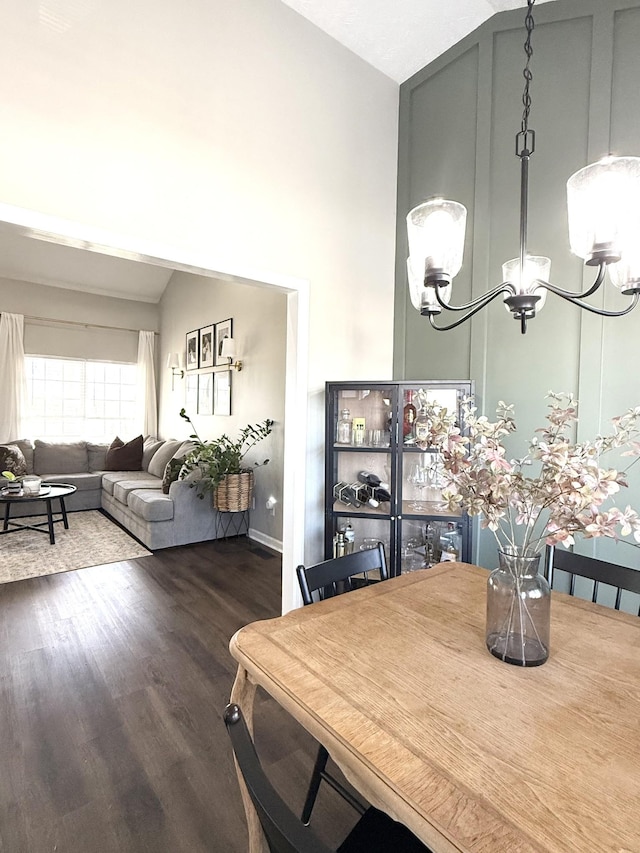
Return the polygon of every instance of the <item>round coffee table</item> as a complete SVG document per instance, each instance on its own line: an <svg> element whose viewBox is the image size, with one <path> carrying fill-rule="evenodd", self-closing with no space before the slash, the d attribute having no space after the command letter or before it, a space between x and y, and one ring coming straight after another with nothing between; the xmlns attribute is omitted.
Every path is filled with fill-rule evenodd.
<svg viewBox="0 0 640 853"><path fill-rule="evenodd" d="M8 493L6 489L0 491L0 503L5 504L3 528L0 535L11 533L23 529L30 529L49 534L50 544L55 544L54 524L62 521L65 529L69 529L67 514L64 499L78 490L73 485L60 483L43 483L39 495L24 495L20 492L12 494ZM25 524L10 519L11 506L15 504L32 503L35 502L46 502L47 519L33 524ZM52 501L58 500L60 517L53 519Z"/></svg>

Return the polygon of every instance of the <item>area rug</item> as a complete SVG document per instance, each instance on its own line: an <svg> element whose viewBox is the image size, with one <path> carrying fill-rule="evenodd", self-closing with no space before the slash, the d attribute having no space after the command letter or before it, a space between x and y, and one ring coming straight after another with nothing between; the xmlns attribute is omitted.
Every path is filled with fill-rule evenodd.
<svg viewBox="0 0 640 853"><path fill-rule="evenodd" d="M50 544L48 534L30 530L19 531L0 536L0 583L4 583L141 557L151 553L98 510L68 513L69 530L65 529L61 522L55 524L55 545ZM16 518L17 522L28 523L43 521L42 517L34 518Z"/></svg>

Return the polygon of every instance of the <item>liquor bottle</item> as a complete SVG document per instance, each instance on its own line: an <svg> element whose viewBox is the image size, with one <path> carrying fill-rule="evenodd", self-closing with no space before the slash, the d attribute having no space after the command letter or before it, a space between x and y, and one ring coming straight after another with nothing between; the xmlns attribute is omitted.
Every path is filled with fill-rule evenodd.
<svg viewBox="0 0 640 853"><path fill-rule="evenodd" d="M339 501L347 505L353 506L357 508L361 506L361 501L359 500L357 492L353 485L345 482L339 482L334 486L333 491L334 499Z"/></svg>
<svg viewBox="0 0 640 853"><path fill-rule="evenodd" d="M343 532L339 531L334 538L334 557L341 557L345 555L345 545L344 536Z"/></svg>
<svg viewBox="0 0 640 853"><path fill-rule="evenodd" d="M344 532L345 554L349 554L353 553L354 549L355 537L355 531L350 522L350 520L345 527Z"/></svg>
<svg viewBox="0 0 640 853"><path fill-rule="evenodd" d="M352 422L352 441L355 446L363 446L365 443L365 434L366 418L354 418Z"/></svg>
<svg viewBox="0 0 640 853"><path fill-rule="evenodd" d="M421 407L418 412L414 424L414 436L415 444L421 449L425 450L431 445L430 434L431 422L427 416L425 409Z"/></svg>
<svg viewBox="0 0 640 853"><path fill-rule="evenodd" d="M441 540L437 526L429 521L425 527L425 568L431 568L438 560L438 552L441 552Z"/></svg>
<svg viewBox="0 0 640 853"><path fill-rule="evenodd" d="M409 389L406 393L407 401L403 410L403 438L405 444L413 444L414 438L413 432L414 428L414 424L416 417L416 408L413 403L413 399L414 391Z"/></svg>
<svg viewBox="0 0 640 853"><path fill-rule="evenodd" d="M336 443L341 444L350 444L352 437L352 422L350 416L350 411L347 409L342 409L340 415L340 417L337 423Z"/></svg>
<svg viewBox="0 0 640 853"><path fill-rule="evenodd" d="M353 484L358 486L357 491L358 498L362 503L374 508L379 507L380 502L373 495L373 487L365 486L367 485Z"/></svg>
<svg viewBox="0 0 640 853"><path fill-rule="evenodd" d="M442 551L441 552L441 561L459 561L461 542L461 536L454 522L449 522L447 526L447 532L441 538Z"/></svg>
<svg viewBox="0 0 640 853"><path fill-rule="evenodd" d="M376 474L365 471L360 471L358 474L358 480L362 483L368 486L377 487L388 490L390 487L388 483L382 481Z"/></svg>

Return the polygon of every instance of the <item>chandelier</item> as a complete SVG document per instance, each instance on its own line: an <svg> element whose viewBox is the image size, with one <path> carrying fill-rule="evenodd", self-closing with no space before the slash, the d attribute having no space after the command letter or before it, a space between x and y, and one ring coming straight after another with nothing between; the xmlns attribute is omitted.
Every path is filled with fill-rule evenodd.
<svg viewBox="0 0 640 853"><path fill-rule="evenodd" d="M515 152L520 161L520 235L519 256L502 265L502 283L464 305L450 305L452 282L462 265L467 210L461 203L440 198L432 198L414 208L407 216L409 251L407 270L412 305L439 331L448 331L462 324L499 296L520 325L522 334L526 333L527 323L544 305L548 292L600 316L615 317L629 313L639 301L640 288L640 157L626 156L621 157L609 156L576 172L567 182L567 199L570 247L596 273L594 282L582 292L571 292L549 282L551 263L548 257L529 255L527 249L528 190L528 167L535 148L535 131L529 128L531 69L534 0L527 0L523 106L521 127L515 138ZM631 300L624 309L614 311L601 309L583 300L598 290L605 280L607 271L612 285ZM444 311L467 312L460 318L446 326L439 326L433 321Z"/></svg>

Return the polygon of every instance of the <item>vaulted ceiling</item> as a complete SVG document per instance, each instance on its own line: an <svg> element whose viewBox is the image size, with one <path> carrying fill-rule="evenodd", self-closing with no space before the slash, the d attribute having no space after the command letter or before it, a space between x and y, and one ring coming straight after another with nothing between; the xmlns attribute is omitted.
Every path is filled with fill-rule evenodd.
<svg viewBox="0 0 640 853"><path fill-rule="evenodd" d="M281 0L373 66L399 83L403 82L497 12L527 6L527 0Z"/></svg>
<svg viewBox="0 0 640 853"><path fill-rule="evenodd" d="M431 61L498 11L526 6L526 0L281 0L286 4L387 76L400 83ZM94 293L152 302L158 302L173 272L161 267L36 240L0 230L0 276Z"/></svg>

